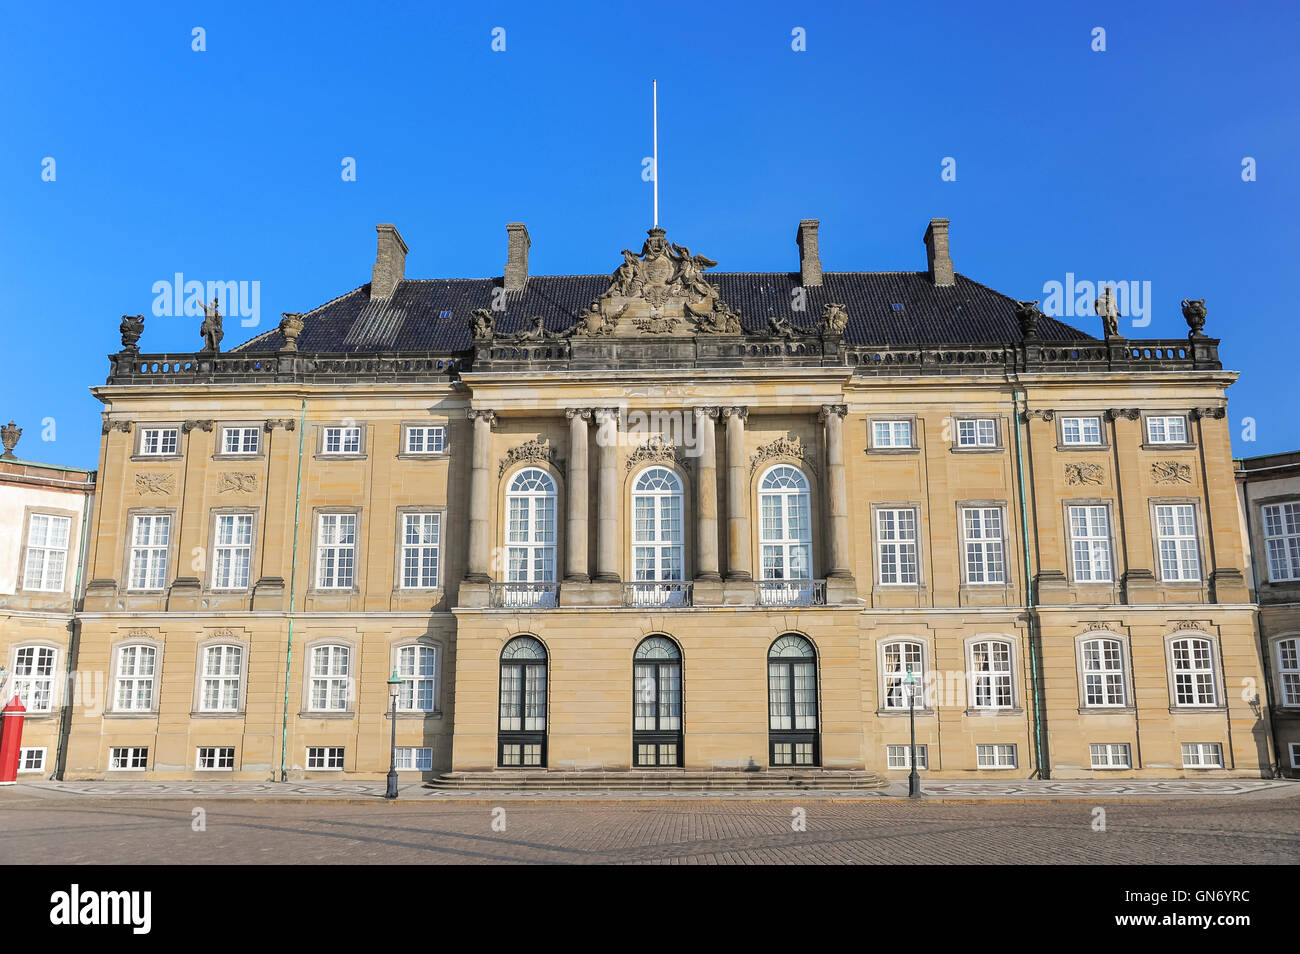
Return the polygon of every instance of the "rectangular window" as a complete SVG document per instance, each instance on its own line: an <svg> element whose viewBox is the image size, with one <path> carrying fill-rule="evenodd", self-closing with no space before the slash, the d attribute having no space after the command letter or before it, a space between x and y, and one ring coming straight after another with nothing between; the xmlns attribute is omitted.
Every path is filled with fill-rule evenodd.
<svg viewBox="0 0 1300 954"><path fill-rule="evenodd" d="M1130 746L1126 743L1095 743L1090 745L1091 767L1095 769L1131 769Z"/></svg>
<svg viewBox="0 0 1300 954"><path fill-rule="evenodd" d="M222 453L226 455L254 455L259 452L260 444L260 430L256 427L227 427L222 430Z"/></svg>
<svg viewBox="0 0 1300 954"><path fill-rule="evenodd" d="M235 751L234 747L197 747L196 770L230 770L234 769Z"/></svg>
<svg viewBox="0 0 1300 954"><path fill-rule="evenodd" d="M307 747L306 769L311 770L342 770L344 766L344 747Z"/></svg>
<svg viewBox="0 0 1300 954"><path fill-rule="evenodd" d="M109 769L114 770L145 770L147 767L148 747L112 747L110 751L110 760Z"/></svg>
<svg viewBox="0 0 1300 954"><path fill-rule="evenodd" d="M20 749L18 768L18 772L39 772L45 770L46 748L42 747L24 747Z"/></svg>
<svg viewBox="0 0 1300 954"><path fill-rule="evenodd" d="M1188 444L1187 423L1185 416L1160 416L1147 418L1147 439L1149 444Z"/></svg>
<svg viewBox="0 0 1300 954"><path fill-rule="evenodd" d="M253 526L253 514L217 514L215 521L215 534L213 555L214 569L212 585L214 589L247 589L249 585Z"/></svg>
<svg viewBox="0 0 1300 954"><path fill-rule="evenodd" d="M1300 501L1269 505L1262 508L1265 544L1268 557L1270 582L1275 582L1300 580Z"/></svg>
<svg viewBox="0 0 1300 954"><path fill-rule="evenodd" d="M971 673L975 708L984 709L1012 708L1013 702L1013 679L1011 647L1007 642L993 640L974 643L971 648Z"/></svg>
<svg viewBox="0 0 1300 954"><path fill-rule="evenodd" d="M1278 677L1282 692L1282 705L1289 707L1300 707L1300 638L1291 638L1277 642Z"/></svg>
<svg viewBox="0 0 1300 954"><path fill-rule="evenodd" d="M1192 504L1158 505L1155 508L1157 539L1163 581L1198 581L1201 577L1195 511Z"/></svg>
<svg viewBox="0 0 1300 954"><path fill-rule="evenodd" d="M349 589L353 588L356 551L357 514L319 514L317 574L317 589Z"/></svg>
<svg viewBox="0 0 1300 954"><path fill-rule="evenodd" d="M968 584L1005 583L1004 549L1002 525L1002 509L992 508L962 508L965 554L965 577Z"/></svg>
<svg viewBox="0 0 1300 954"><path fill-rule="evenodd" d="M57 652L54 648L37 646L19 647L15 653L15 666L12 691L17 695L29 714L51 712L53 707L53 693L55 666Z"/></svg>
<svg viewBox="0 0 1300 954"><path fill-rule="evenodd" d="M400 647L397 652L396 671L402 682L399 692L398 711L433 712L435 708L436 694L436 665L437 651L434 646L418 645Z"/></svg>
<svg viewBox="0 0 1300 954"><path fill-rule="evenodd" d="M1017 746L1013 744L977 744L977 764L978 768L999 769L1011 769L1017 767Z"/></svg>
<svg viewBox="0 0 1300 954"><path fill-rule="evenodd" d="M324 433L322 449L323 454L357 455L361 453L361 428L357 426L335 426L324 428Z"/></svg>
<svg viewBox="0 0 1300 954"><path fill-rule="evenodd" d="M445 444L445 426L413 426L406 429L406 435L405 454L440 454L444 452Z"/></svg>
<svg viewBox="0 0 1300 954"><path fill-rule="evenodd" d="M1099 446L1102 442L1101 437L1101 425L1099 417L1064 417L1061 424L1062 442L1067 445Z"/></svg>
<svg viewBox="0 0 1300 954"><path fill-rule="evenodd" d="M170 514L141 514L134 516L131 543L129 590L162 590L166 583L168 554L170 535Z"/></svg>
<svg viewBox="0 0 1300 954"><path fill-rule="evenodd" d="M239 699L242 665L242 648L238 646L223 645L208 647L204 649L200 709L206 712L238 712Z"/></svg>
<svg viewBox="0 0 1300 954"><path fill-rule="evenodd" d="M1171 647L1174 673L1175 703L1179 706L1215 706L1216 700L1213 655L1213 645L1209 640L1188 638L1174 641Z"/></svg>
<svg viewBox="0 0 1300 954"><path fill-rule="evenodd" d="M1107 506L1068 506L1074 575L1077 582L1109 582L1113 581L1109 521L1109 512Z"/></svg>
<svg viewBox="0 0 1300 954"><path fill-rule="evenodd" d="M1222 743L1181 743L1183 767L1188 768L1223 768Z"/></svg>
<svg viewBox="0 0 1300 954"><path fill-rule="evenodd" d="M887 745L887 764L889 769L911 769L911 747L907 745ZM917 771L928 769L928 760L927 747L919 744L916 748L917 754Z"/></svg>
<svg viewBox="0 0 1300 954"><path fill-rule="evenodd" d="M119 648L116 678L115 711L152 711L152 704L157 651L153 646L130 645Z"/></svg>
<svg viewBox="0 0 1300 954"><path fill-rule="evenodd" d="M877 509L877 536L881 584L915 584L918 580L917 530L916 510L910 509Z"/></svg>
<svg viewBox="0 0 1300 954"><path fill-rule="evenodd" d="M1289 743L1290 759L1292 769L1300 769L1300 743Z"/></svg>
<svg viewBox="0 0 1300 954"><path fill-rule="evenodd" d="M397 770L420 771L432 771L432 747L396 747L396 766Z"/></svg>
<svg viewBox="0 0 1300 954"><path fill-rule="evenodd" d="M873 439L872 443L875 448L912 448L911 429L911 423L908 419L902 421L873 421L872 426Z"/></svg>
<svg viewBox="0 0 1300 954"><path fill-rule="evenodd" d="M435 589L439 584L440 513L405 513L403 517L402 558L402 589Z"/></svg>
<svg viewBox="0 0 1300 954"><path fill-rule="evenodd" d="M29 523L23 589L58 592L63 590L65 577L71 521L69 517L44 514L32 514Z"/></svg>
<svg viewBox="0 0 1300 954"><path fill-rule="evenodd" d="M177 454L178 442L178 428L146 428L141 430L140 451L140 456L173 456Z"/></svg>
<svg viewBox="0 0 1300 954"><path fill-rule="evenodd" d="M311 655L311 674L309 692L309 708L313 711L347 711L350 699L350 650L347 646L332 645L313 647Z"/></svg>
<svg viewBox="0 0 1300 954"><path fill-rule="evenodd" d="M957 421L957 445L962 448L973 447L993 447L997 446L996 435L996 423L994 419L965 419Z"/></svg>
<svg viewBox="0 0 1300 954"><path fill-rule="evenodd" d="M1122 666L1122 645L1119 640L1109 639L1086 640L1081 646L1085 693L1085 704L1090 707L1097 706L1115 707L1124 705L1126 698L1124 676Z"/></svg>

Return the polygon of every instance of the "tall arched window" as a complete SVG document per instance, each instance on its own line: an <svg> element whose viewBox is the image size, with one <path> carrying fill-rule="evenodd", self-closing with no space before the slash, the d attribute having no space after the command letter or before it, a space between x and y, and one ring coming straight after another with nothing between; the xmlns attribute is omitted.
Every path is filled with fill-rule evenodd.
<svg viewBox="0 0 1300 954"><path fill-rule="evenodd" d="M910 701L904 687L909 667L915 679L914 690L918 693L917 708L924 708L922 692L924 683L923 660L923 648L921 643L908 640L888 642L883 648L883 661L884 683L883 708L907 710L910 706Z"/></svg>
<svg viewBox="0 0 1300 954"><path fill-rule="evenodd" d="M556 484L548 473L538 468L526 468L513 475L507 497L508 522L506 539L507 547L507 581L516 583L531 582L554 582L556 561Z"/></svg>
<svg viewBox="0 0 1300 954"><path fill-rule="evenodd" d="M673 471L663 467L652 467L642 472L635 480L633 492L633 547L635 580L640 581L679 581L683 579L683 501L682 482Z"/></svg>
<svg viewBox="0 0 1300 954"><path fill-rule="evenodd" d="M1174 682L1175 705L1204 707L1216 705L1215 674L1213 644L1209 639L1197 638L1179 638L1170 644Z"/></svg>
<svg viewBox="0 0 1300 954"><path fill-rule="evenodd" d="M505 767L541 767L546 766L547 654L543 645L533 637L519 636L508 642L502 651L500 669L500 689L498 763Z"/></svg>
<svg viewBox="0 0 1300 954"><path fill-rule="evenodd" d="M760 480L760 539L762 550L761 572L763 579L777 580L784 579L806 580L812 577L810 501L809 486L806 476L798 469L788 465L779 465L769 469Z"/></svg>
<svg viewBox="0 0 1300 954"><path fill-rule="evenodd" d="M1013 672L1011 644L1003 640L983 640L971 644L971 673L975 708L1013 708Z"/></svg>
<svg viewBox="0 0 1300 954"><path fill-rule="evenodd" d="M816 655L811 642L795 634L786 634L776 640L770 648L768 660L769 690L770 762L773 766L811 766L820 764L818 725Z"/></svg>
<svg viewBox="0 0 1300 954"><path fill-rule="evenodd" d="M1282 705L1290 707L1300 706L1300 638L1293 637L1277 641L1277 668L1281 691Z"/></svg>
<svg viewBox="0 0 1300 954"><path fill-rule="evenodd" d="M680 766L682 753L681 657L675 642L663 636L651 636L639 643L634 655L634 723L633 742L634 762L635 766Z"/></svg>

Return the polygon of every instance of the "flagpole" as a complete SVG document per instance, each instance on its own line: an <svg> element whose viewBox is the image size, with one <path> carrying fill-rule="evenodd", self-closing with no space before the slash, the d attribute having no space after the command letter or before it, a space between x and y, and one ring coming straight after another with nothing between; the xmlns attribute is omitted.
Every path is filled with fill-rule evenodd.
<svg viewBox="0 0 1300 954"><path fill-rule="evenodd" d="M657 79L653 79L652 83L653 103L653 193L654 197L653 224L656 229L659 225L658 218L659 191L658 170L657 103Z"/></svg>

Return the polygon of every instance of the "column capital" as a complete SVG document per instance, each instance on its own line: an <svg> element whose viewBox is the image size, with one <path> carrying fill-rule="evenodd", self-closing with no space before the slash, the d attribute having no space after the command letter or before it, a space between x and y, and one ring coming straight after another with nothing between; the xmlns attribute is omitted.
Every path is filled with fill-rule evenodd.
<svg viewBox="0 0 1300 954"><path fill-rule="evenodd" d="M719 417L720 409L716 406L698 406L693 408L693 413L696 418L707 418L715 420Z"/></svg>
<svg viewBox="0 0 1300 954"><path fill-rule="evenodd" d="M1217 419L1223 419L1226 415L1226 409L1222 407L1198 407L1190 409L1189 416L1192 420L1196 420L1204 418Z"/></svg>
<svg viewBox="0 0 1300 954"><path fill-rule="evenodd" d="M747 421L749 410L748 406L734 406L730 407L724 407L721 411L722 415L725 419L738 418L743 422Z"/></svg>
<svg viewBox="0 0 1300 954"><path fill-rule="evenodd" d="M495 426L497 419L494 411L490 409L472 408L467 409L467 418L472 421L479 419L486 420L489 427Z"/></svg>
<svg viewBox="0 0 1300 954"><path fill-rule="evenodd" d="M1050 409L1034 409L1032 410L1027 410L1022 413L1022 420L1026 422L1031 421L1037 417L1046 422L1052 422L1055 418L1055 411Z"/></svg>
<svg viewBox="0 0 1300 954"><path fill-rule="evenodd" d="M210 432L214 429L214 420L185 420L182 425L182 431L187 434L193 430L198 429Z"/></svg>
<svg viewBox="0 0 1300 954"><path fill-rule="evenodd" d="M821 421L825 421L832 416L843 418L847 415L847 404L825 404L820 407L818 418Z"/></svg>
<svg viewBox="0 0 1300 954"><path fill-rule="evenodd" d="M612 421L617 424L619 417L619 408L598 408L592 409L595 417L595 421L599 424L603 424L607 422Z"/></svg>
<svg viewBox="0 0 1300 954"><path fill-rule="evenodd" d="M1138 420L1140 416L1140 410L1137 408L1110 408L1105 411L1103 416L1108 420L1113 421L1123 418L1129 420Z"/></svg>
<svg viewBox="0 0 1300 954"><path fill-rule="evenodd" d="M277 426L289 431L295 430L297 422L293 419L270 419L264 422L263 429L270 434Z"/></svg>
<svg viewBox="0 0 1300 954"><path fill-rule="evenodd" d="M589 408L565 408L565 416L570 420L577 418L589 422L593 421L593 411Z"/></svg>

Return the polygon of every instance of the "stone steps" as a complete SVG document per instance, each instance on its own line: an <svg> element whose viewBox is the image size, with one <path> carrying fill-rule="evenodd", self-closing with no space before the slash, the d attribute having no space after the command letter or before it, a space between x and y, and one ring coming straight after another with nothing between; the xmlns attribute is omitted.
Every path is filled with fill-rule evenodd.
<svg viewBox="0 0 1300 954"><path fill-rule="evenodd" d="M428 788L444 790L662 791L811 790L858 790L884 788L888 783L873 773L860 770L824 770L700 771L664 769L651 771L491 771L447 772L425 784Z"/></svg>

